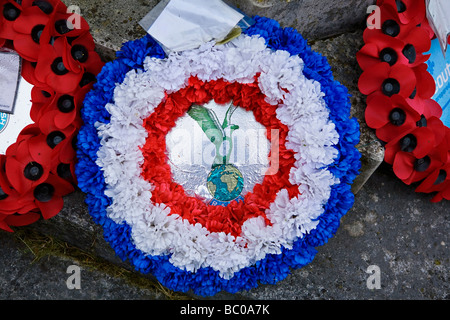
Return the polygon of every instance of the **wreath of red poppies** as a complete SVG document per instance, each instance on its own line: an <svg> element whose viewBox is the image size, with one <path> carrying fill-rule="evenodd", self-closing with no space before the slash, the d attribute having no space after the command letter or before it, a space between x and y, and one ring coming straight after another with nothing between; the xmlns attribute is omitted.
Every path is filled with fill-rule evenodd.
<svg viewBox="0 0 450 320"><path fill-rule="evenodd" d="M14 50L22 57L22 77L33 86L31 97L32 106L30 113L33 123L22 130L14 144L9 147L4 155L0 155L0 228L12 232L11 226L21 226L33 223L41 218L48 219L59 213L64 205L63 197L73 191L76 183L74 169L76 155L74 147L77 134L82 124L80 110L86 93L91 89L97 75L104 64L95 50L95 43L89 31L89 26L81 16L67 11L67 6L59 0L0 0L0 46Z"/></svg>
<svg viewBox="0 0 450 320"><path fill-rule="evenodd" d="M366 124L375 130L377 136L385 146L385 161L393 166L393 170L397 177L407 184L419 183L415 192L428 193L435 193L432 202L438 202L444 199L450 200L450 129L441 122L442 108L432 97L435 92L435 81L428 71L425 63L430 56L425 53L430 50L431 42L435 35L427 20L425 0L378 0L377 3L381 17L380 28L367 28L363 35L365 44L357 54L357 60L363 71L359 80L359 90L367 96L367 107L365 111ZM369 16L368 21L372 21L374 16Z"/></svg>

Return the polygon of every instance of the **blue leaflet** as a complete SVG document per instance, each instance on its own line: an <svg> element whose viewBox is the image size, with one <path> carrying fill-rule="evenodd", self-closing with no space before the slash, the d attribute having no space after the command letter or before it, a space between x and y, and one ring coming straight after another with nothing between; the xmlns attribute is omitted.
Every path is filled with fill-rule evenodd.
<svg viewBox="0 0 450 320"><path fill-rule="evenodd" d="M319 218L320 222L312 232L294 243L292 251L282 247L282 253L278 255L268 255L253 266L242 269L229 280L219 277L219 273L209 268L203 268L194 273L182 270L172 265L169 260L171 256L150 256L135 248L131 235L131 228L125 223L118 225L106 216L106 209L111 203L111 199L104 194L105 184L101 170L95 163L100 144L95 127L96 122L108 123L109 117L104 105L113 101L114 88L117 84L122 83L127 72L133 69L142 69L144 60L148 56L163 59L165 54L158 44L149 36L133 41L127 42L117 54L117 60L105 65L92 91L87 94L82 112L85 123L80 131L78 139L78 161L76 172L80 189L87 194L86 201L94 221L103 227L105 239L121 259L127 260L139 271L145 274L151 273L166 287L175 291L184 292L191 290L196 294L204 296L211 296L221 291L227 291L232 293L257 287L259 283L266 284L273 284L286 278L292 269L297 269L309 264L317 253L316 247L323 245L334 235L338 228L340 219L353 206L354 196L351 191L351 186L361 167L360 154L355 147L360 141L359 125L356 119L350 119L350 106L348 90L333 79L331 68L325 57L311 50L306 41L297 31L291 28L282 29L276 20L255 16L255 23L244 32L249 35L258 35L264 38L268 47L274 50L286 50L292 55L299 55L305 63L303 73L308 79L320 81L325 101L330 112L330 118L335 124L340 137L337 147L339 155L329 169L336 177L341 179L341 183L332 187L331 195L323 213Z"/></svg>

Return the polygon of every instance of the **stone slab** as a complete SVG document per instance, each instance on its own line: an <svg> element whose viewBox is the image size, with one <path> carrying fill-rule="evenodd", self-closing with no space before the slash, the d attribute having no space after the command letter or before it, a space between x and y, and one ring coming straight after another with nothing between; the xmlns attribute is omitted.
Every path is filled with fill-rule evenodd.
<svg viewBox="0 0 450 320"><path fill-rule="evenodd" d="M317 0L225 0L231 5L241 10L249 16L259 15L275 19L284 27L293 27L303 34L307 39L314 40L326 38L361 28L364 24L368 5L374 4L376 0L353 0L339 1ZM62 0L67 6L74 5L79 7L83 16L90 24L91 32L98 44L116 51L120 48L123 42L141 37L146 33L137 23L160 1L154 0L117 0L113 1L101 0L94 1L86 0Z"/></svg>
<svg viewBox="0 0 450 320"><path fill-rule="evenodd" d="M352 190L356 194L368 180L374 172L381 164L384 158L384 149L375 134L374 130L368 127L364 119L364 114L366 106L366 98L358 89L358 80L362 72L356 60L356 54L364 44L362 36L362 29L326 39L314 41L311 44L312 49L326 56L330 64L333 71L334 78L348 88L352 105L351 116L357 118L360 125L361 136L359 145L357 147L361 154L362 167L359 175L352 186Z"/></svg>
<svg viewBox="0 0 450 320"><path fill-rule="evenodd" d="M49 255L38 259L32 254L26 246L13 235L2 232L0 236L0 300L13 300L17 301L30 300L156 300L165 300L166 298L162 293L154 288L140 287L129 282L124 278L113 274L109 274L94 268L88 268L78 261L70 257L53 256ZM79 267L79 287L72 288L67 286L67 280L71 284L77 284L68 278L75 274L68 268L72 266Z"/></svg>

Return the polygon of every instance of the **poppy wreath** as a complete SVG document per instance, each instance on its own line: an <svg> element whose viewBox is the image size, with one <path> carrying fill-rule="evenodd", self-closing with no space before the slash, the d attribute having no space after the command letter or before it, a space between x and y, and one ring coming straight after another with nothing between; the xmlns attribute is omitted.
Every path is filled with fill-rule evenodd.
<svg viewBox="0 0 450 320"><path fill-rule="evenodd" d="M367 107L365 111L365 119L368 126L375 129L376 135L385 146L385 162L392 165L395 175L408 185L417 183L416 192L433 194L432 202L438 202L444 199L450 200L450 128L446 127L440 119L442 112L441 106L432 99L436 89L434 79L428 71L425 63L429 58L428 52L431 46L431 41L435 35L426 17L425 1L401 0L379 0L377 3L381 17L381 28L367 28L363 34L365 44L357 54L357 60L363 71L358 84L361 92L367 96ZM372 16L369 16L368 21L372 21Z"/></svg>
<svg viewBox="0 0 450 320"><path fill-rule="evenodd" d="M254 17L255 23L241 35L227 44L219 45L209 42L196 49L166 55L150 35L125 43L114 61L107 63L100 73L92 91L87 94L82 111L84 124L79 133L76 170L79 186L86 194L86 203L95 222L103 227L104 237L121 259L127 260L140 272L152 275L167 288L181 292L191 291L201 296L211 296L221 291L234 292L253 288L260 284L273 284L287 277L291 269L301 268L312 261L317 251L337 230L340 219L354 204L351 186L360 169L360 153L355 147L359 142L359 123L351 117L348 90L332 78L331 68L324 57L312 51L300 34L292 28L283 29L276 21L262 17ZM242 201L231 201L225 206L206 203L191 195L179 184L173 180L166 150L166 137L176 125L176 121L196 106L212 102L222 105L232 101L237 107L253 113L256 120L267 129L267 139L272 140L269 128L279 130L279 169L276 174L264 175L263 180L242 197Z"/></svg>
<svg viewBox="0 0 450 320"><path fill-rule="evenodd" d="M0 228L12 232L11 227L29 225L42 218L49 219L60 212L64 204L63 197L73 191L76 184L75 169L76 152L75 151L77 134L82 124L80 110L86 93L91 90L96 76L104 65L95 50L95 43L89 32L89 26L81 16L67 12L67 7L59 0L0 0L0 46L17 51L22 59L21 76L32 85L30 118L33 122L21 131L16 142L9 147L4 155L0 155ZM70 23L71 18L79 22L79 26Z"/></svg>

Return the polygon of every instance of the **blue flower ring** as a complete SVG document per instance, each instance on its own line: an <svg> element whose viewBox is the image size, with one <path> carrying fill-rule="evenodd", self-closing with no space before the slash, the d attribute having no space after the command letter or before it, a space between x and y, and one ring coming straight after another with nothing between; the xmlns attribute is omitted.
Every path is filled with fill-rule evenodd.
<svg viewBox="0 0 450 320"><path fill-rule="evenodd" d="M76 172L79 186L86 195L86 202L94 222L102 226L105 238L122 260L128 260L140 273L153 275L161 284L174 291L185 292L191 291L197 295L212 296L223 290L232 293L254 288L261 284L274 284L288 276L292 269L298 269L310 263L317 252L316 248L325 244L337 231L341 217L349 211L355 201L351 186L360 169L360 154L356 148L360 135L358 121L350 116L349 94L346 88L333 79L331 68L324 57L312 51L300 34L292 28L281 28L276 21L262 17L254 17L255 23L229 45L206 44L195 51L167 57L161 47L149 36L125 43L114 61L106 64L99 75L93 90L87 94L82 112L84 124L78 135L78 161ZM319 109L311 109L309 115L320 117L314 129L324 136L323 148L296 153L306 166L310 162L316 164L304 175L293 167L290 179L299 185L301 195L294 205L287 200L287 192L280 192L266 214L272 225L256 218L242 230L248 233L246 243L222 233L208 233L198 224L194 225L166 213L169 209L160 203L151 203L153 188L149 182L138 180L143 157L133 143L143 145L146 132L141 127L152 124L144 121L170 95L185 87L190 76L206 81L223 80L251 84L255 79L269 104L278 105L277 116L283 124L293 120L288 116L299 109L289 109L290 99L301 93L313 92L306 100ZM290 208L305 208L309 202L312 214L305 213L304 221L287 223L276 214L284 215ZM293 132L286 145L302 149L309 141L296 144ZM272 239L270 243L258 239L268 235L282 234L283 239ZM185 233L195 233L196 239L188 247ZM274 78L280 78L280 69L284 74L283 85L272 83ZM240 59L249 60L247 68L238 68ZM223 55L230 66L219 65ZM224 248L223 256L212 254ZM238 251L234 246L234 242L242 244ZM294 211L289 216L302 216ZM303 204L302 197L310 197ZM291 79L300 79L301 85ZM293 126L288 126L290 131L295 131ZM323 198L315 202L315 196Z"/></svg>

